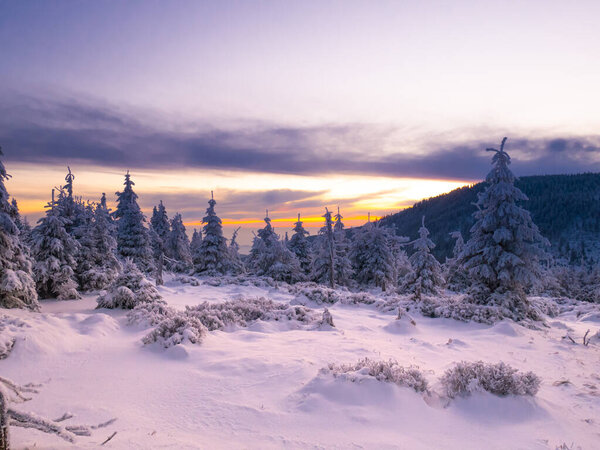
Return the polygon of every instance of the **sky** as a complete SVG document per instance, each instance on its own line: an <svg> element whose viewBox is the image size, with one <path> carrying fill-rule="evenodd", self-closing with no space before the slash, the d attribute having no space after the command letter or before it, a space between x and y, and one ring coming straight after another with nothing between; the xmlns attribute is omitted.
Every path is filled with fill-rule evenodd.
<svg viewBox="0 0 600 450"><path fill-rule="evenodd" d="M600 26L600 2L594 1L235 1L5 1L0 1L0 141L8 171L14 176L6 185L24 213L34 220L41 215L53 187L63 183L67 164L75 172L75 193L95 201L105 191L110 199L121 187L125 170L130 170L146 214L162 198L170 214L181 212L189 229L199 226L212 189L228 235L239 225L246 244L268 209L279 232L287 232L298 212L316 232L324 207L340 207L350 226L364 223L369 212L375 217L397 211L417 201L484 178L490 163L485 147L497 147L505 135L516 175L600 171Z"/></svg>

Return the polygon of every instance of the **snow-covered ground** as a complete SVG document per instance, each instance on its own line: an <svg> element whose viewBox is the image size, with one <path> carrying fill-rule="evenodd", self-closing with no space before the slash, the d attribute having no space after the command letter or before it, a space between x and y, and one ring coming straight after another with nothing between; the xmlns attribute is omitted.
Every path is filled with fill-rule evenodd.
<svg viewBox="0 0 600 450"><path fill-rule="evenodd" d="M68 411L75 417L64 423L97 424L116 417L116 422L70 444L53 435L20 428L10 429L14 448L95 448L116 430L117 434L103 447L120 449L185 448L365 448L554 449L561 444L586 449L600 448L600 344L582 345L581 338L587 329L598 330L600 320L583 322L571 314L548 320L549 328L534 331L507 321L493 326L414 316L417 326L395 319L395 312L384 313L372 306L338 305L330 307L336 329L301 326L295 323L255 323L249 327L210 332L201 345L184 344L166 349L143 345L140 340L150 330L127 325L126 310L95 310L95 295L76 301L42 301L42 313L2 309L0 315L18 319L1 331L19 338L9 358L0 361L0 374L20 384L31 382L44 384L31 401L15 406L53 419ZM439 376L460 360L495 362L503 361L522 371L533 371L543 379L536 397L498 397L485 392L449 401L440 397ZM352 363L364 357L397 360L402 366L417 365L426 373L433 393L425 394L372 379L354 383L319 371L329 363ZM167 302L178 309L208 300L217 302L241 296L263 296L288 303L295 298L284 289L237 286L193 286L171 281L159 290ZM561 338L568 332L578 344Z"/></svg>

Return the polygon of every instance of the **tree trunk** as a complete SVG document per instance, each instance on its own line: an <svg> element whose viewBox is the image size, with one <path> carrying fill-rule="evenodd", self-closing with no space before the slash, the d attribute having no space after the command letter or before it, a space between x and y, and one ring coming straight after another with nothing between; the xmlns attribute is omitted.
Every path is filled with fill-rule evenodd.
<svg viewBox="0 0 600 450"><path fill-rule="evenodd" d="M0 388L0 450L9 450L10 446L9 439L9 431L8 404L8 399L1 387Z"/></svg>

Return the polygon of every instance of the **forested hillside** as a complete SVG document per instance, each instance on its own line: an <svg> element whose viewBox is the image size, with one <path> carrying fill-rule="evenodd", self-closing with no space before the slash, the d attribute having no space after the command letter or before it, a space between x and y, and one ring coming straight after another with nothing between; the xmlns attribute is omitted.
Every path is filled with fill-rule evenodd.
<svg viewBox="0 0 600 450"><path fill-rule="evenodd" d="M582 259L587 263L600 261L600 174L594 173L572 175L529 176L518 179L515 184L530 198L522 205L530 211L535 222L544 236L550 240L553 254L571 263L580 263ZM412 207L381 219L382 223L388 226L394 226L398 235L404 235L416 239L421 222L421 217L425 216L432 240L437 244L433 251L437 258L443 261L451 254L455 241L448 233L459 229L464 238L468 238L470 229L474 222L472 214L476 208L477 194L485 189L485 183L481 182L472 186L460 188L442 195L418 202Z"/></svg>

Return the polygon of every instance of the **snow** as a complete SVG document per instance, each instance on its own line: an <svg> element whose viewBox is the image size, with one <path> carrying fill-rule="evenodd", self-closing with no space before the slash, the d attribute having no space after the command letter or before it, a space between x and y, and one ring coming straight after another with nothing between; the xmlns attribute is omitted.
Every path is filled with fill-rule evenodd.
<svg viewBox="0 0 600 450"><path fill-rule="evenodd" d="M424 317L412 311L397 321L397 311L381 312L375 305L327 304L336 327L301 327L295 322L257 322L247 327L232 327L207 333L200 345L185 343L165 349L157 345L143 345L142 340L151 328L127 324L127 310L95 309L97 295L84 295L81 301L41 300L42 313L13 309L0 309L0 334L17 340L11 354L0 362L0 375L21 384L39 383L43 385L31 401L17 405L19 409L53 419L68 411L76 416L63 423L98 424L116 417L114 424L93 431L91 437L78 437L75 445L37 431L11 427L11 437L14 448L95 448L116 430L105 448L124 449L173 448L369 448L552 449L564 443L585 448L597 448L600 437L600 343L580 344L586 330L598 331L597 310L578 317L572 312L547 320L548 326L536 331L507 320L493 325ZM538 395L500 397L481 391L451 400L444 397L439 378L459 361L494 363L503 362L522 372L534 371L542 380ZM289 304L297 297L285 288L230 285L216 286L183 284L166 274L166 285L157 288L165 301L178 311L202 303L261 297ZM394 359L403 367L418 367L429 381L430 393L422 393L368 376L336 377L322 369L331 364L354 364L366 357L374 361ZM563 338L568 331L577 344ZM321 316L322 305L312 305Z"/></svg>

